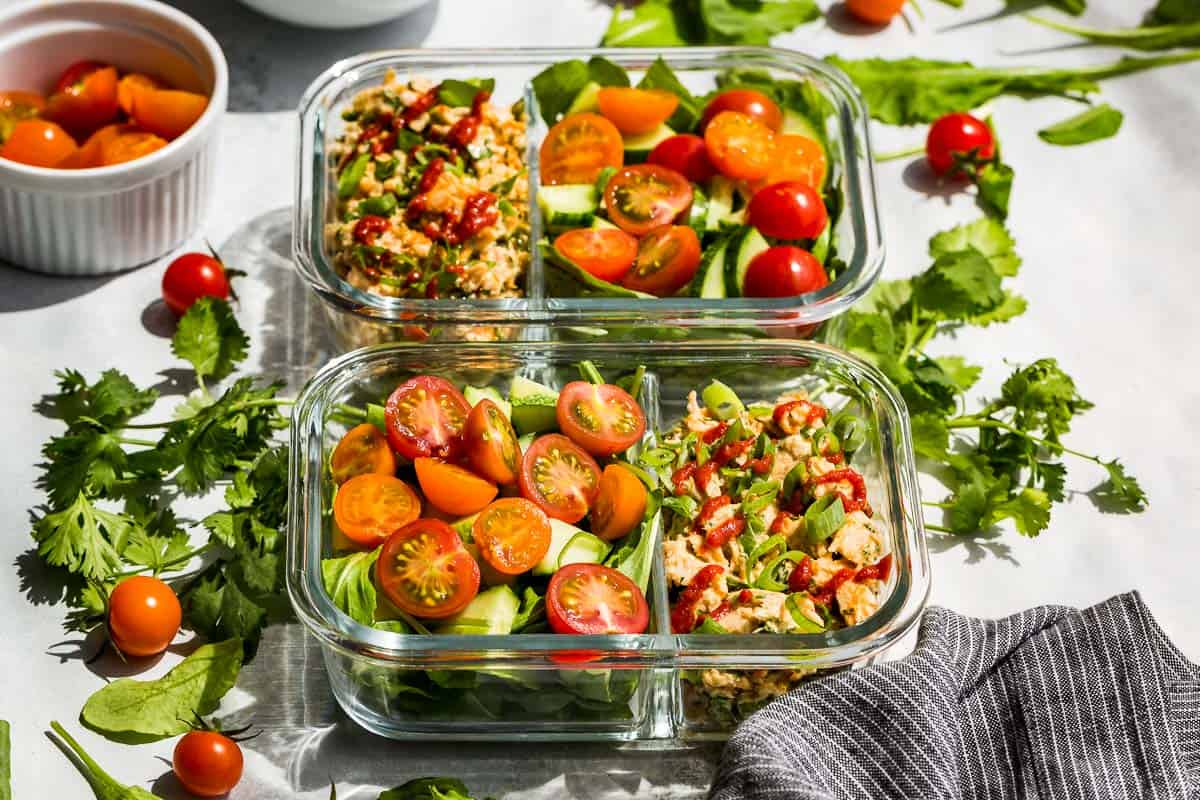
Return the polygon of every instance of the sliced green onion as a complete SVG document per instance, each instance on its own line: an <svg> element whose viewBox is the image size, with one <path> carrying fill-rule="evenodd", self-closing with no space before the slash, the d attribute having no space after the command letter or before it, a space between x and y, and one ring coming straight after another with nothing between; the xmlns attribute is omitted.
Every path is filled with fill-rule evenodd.
<svg viewBox="0 0 1200 800"><path fill-rule="evenodd" d="M748 437L748 432L739 417L732 422L719 443L723 444L742 441Z"/></svg>
<svg viewBox="0 0 1200 800"><path fill-rule="evenodd" d="M698 511L698 503L691 497L687 495L681 496L670 495L662 499L662 506L673 512L678 516L688 520L694 519Z"/></svg>
<svg viewBox="0 0 1200 800"><path fill-rule="evenodd" d="M771 591L786 591L787 585L775 578L775 573L780 565L786 561L797 563L810 556L803 551L796 550L786 552L772 559L764 568L759 577L755 582L755 588Z"/></svg>
<svg viewBox="0 0 1200 800"><path fill-rule="evenodd" d="M783 482L781 493L781 497L786 500L790 499L798 487L803 485L808 480L808 471L803 461L796 463L787 474Z"/></svg>
<svg viewBox="0 0 1200 800"><path fill-rule="evenodd" d="M826 627L812 620L803 613L799 606L798 597L806 597L807 593L801 592L797 593L789 594L785 601L785 606L790 613L794 621L798 627L798 632L803 633L823 633Z"/></svg>
<svg viewBox="0 0 1200 800"><path fill-rule="evenodd" d="M708 445L702 441L695 439L695 445L696 461L698 466L704 465L710 458L710 449Z"/></svg>
<svg viewBox="0 0 1200 800"><path fill-rule="evenodd" d="M757 402L750 404L747 408L748 412L753 419L763 419L773 417L774 407L772 404Z"/></svg>
<svg viewBox="0 0 1200 800"><path fill-rule="evenodd" d="M749 553L753 552L756 546L756 537L751 533L747 532L742 534L738 539L739 544L744 552Z"/></svg>
<svg viewBox="0 0 1200 800"><path fill-rule="evenodd" d="M825 454L842 453L842 446L837 436L828 427L824 427L817 430L813 436L813 444L814 448L818 453Z"/></svg>
<svg viewBox="0 0 1200 800"><path fill-rule="evenodd" d="M338 181L338 199L346 199L353 196L362 180L371 157L367 152L358 155L355 159L342 173Z"/></svg>
<svg viewBox="0 0 1200 800"><path fill-rule="evenodd" d="M663 447L657 447L646 450L639 455L639 462L649 467L656 468L666 467L672 464L675 460L677 456L675 452Z"/></svg>
<svg viewBox="0 0 1200 800"><path fill-rule="evenodd" d="M734 389L715 379L702 391L702 398L705 405L718 419L725 420L733 418L746 409Z"/></svg>
<svg viewBox="0 0 1200 800"><path fill-rule="evenodd" d="M395 173L399 163L396 158L392 158L385 161L375 160L375 171L374 175L377 180L385 181L393 177Z"/></svg>
<svg viewBox="0 0 1200 800"><path fill-rule="evenodd" d="M389 216L395 211L398 206L398 201L396 197L393 193L389 192L376 197L367 198L360 203L359 207L364 213L374 215L385 217Z"/></svg>
<svg viewBox="0 0 1200 800"><path fill-rule="evenodd" d="M387 428L385 416L385 408L381 405L369 403L366 407L366 421L380 429L382 431L386 432Z"/></svg>
<svg viewBox="0 0 1200 800"><path fill-rule="evenodd" d="M583 379L590 383L599 385L607 383L599 372L594 363L589 360L585 360L578 363L578 368Z"/></svg>
<svg viewBox="0 0 1200 800"><path fill-rule="evenodd" d="M784 536L776 534L756 545L749 552L746 563L747 576L758 560L775 548L786 548L786 540Z"/></svg>
<svg viewBox="0 0 1200 800"><path fill-rule="evenodd" d="M725 634L730 634L729 630L714 620L710 617L706 616L692 632L694 634L714 634L718 635Z"/></svg>
<svg viewBox="0 0 1200 800"><path fill-rule="evenodd" d="M855 415L847 413L843 413L836 416L830 424L835 434L841 439L843 450L848 453L855 452L866 443L869 427L865 420Z"/></svg>
<svg viewBox="0 0 1200 800"><path fill-rule="evenodd" d="M627 379L618 382L631 396L635 401L639 401L640 396L643 386L646 369L645 365L639 365L632 376Z"/></svg>
<svg viewBox="0 0 1200 800"><path fill-rule="evenodd" d="M779 483L775 481L760 481L752 484L745 492L742 498L741 510L744 517L754 515L763 510L775 500L779 489Z"/></svg>
<svg viewBox="0 0 1200 800"><path fill-rule="evenodd" d="M830 493L818 499L806 511L804 517L807 540L814 549L831 537L842 527L845 519L845 513L841 495L837 493Z"/></svg>

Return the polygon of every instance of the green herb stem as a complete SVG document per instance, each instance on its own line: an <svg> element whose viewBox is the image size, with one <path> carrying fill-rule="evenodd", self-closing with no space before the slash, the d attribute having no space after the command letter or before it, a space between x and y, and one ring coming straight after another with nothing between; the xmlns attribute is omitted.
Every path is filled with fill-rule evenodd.
<svg viewBox="0 0 1200 800"><path fill-rule="evenodd" d="M157 446L158 442L144 439L128 437L117 437L117 442L133 446L140 446L153 448Z"/></svg>
<svg viewBox="0 0 1200 800"><path fill-rule="evenodd" d="M189 563L192 559L204 554L210 550L211 542L208 542L176 557L159 564L157 572L163 572L179 565ZM113 579L118 580L147 572L155 568L148 566L143 566L116 574Z"/></svg>
<svg viewBox="0 0 1200 800"><path fill-rule="evenodd" d="M1022 437L1034 443L1056 451L1060 451L1097 464L1104 465L1103 460L1096 456L1072 449L1058 442L1039 437L1003 421L981 416L972 415L957 418L947 421L946 425L947 429L956 429L973 428L1002 430Z"/></svg>
<svg viewBox="0 0 1200 800"><path fill-rule="evenodd" d="M902 150L877 154L873 157L876 162L887 162L924 154L926 151L925 145Z"/></svg>

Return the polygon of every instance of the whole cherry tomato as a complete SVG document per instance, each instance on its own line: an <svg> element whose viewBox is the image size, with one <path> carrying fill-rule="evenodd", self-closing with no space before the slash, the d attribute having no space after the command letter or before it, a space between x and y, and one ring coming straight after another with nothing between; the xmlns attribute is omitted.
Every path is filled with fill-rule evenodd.
<svg viewBox="0 0 1200 800"><path fill-rule="evenodd" d="M155 655L164 651L173 640L180 627L182 616L181 606L175 593L167 584L157 578L146 576L132 576L118 583L109 597L108 629L111 640L118 650L126 656L143 657Z"/></svg>
<svg viewBox="0 0 1200 800"><path fill-rule="evenodd" d="M967 113L952 113L939 118L931 127L927 136L926 149L927 162L937 175L945 175L954 169L956 156L967 157L973 154L980 160L988 160L995 156L995 143L993 135L986 123Z"/></svg>
<svg viewBox="0 0 1200 800"><path fill-rule="evenodd" d="M207 730L193 730L183 736L175 746L172 763L173 769L180 782L189 793L199 797L218 797L229 793L239 781L243 771L243 754L237 742L221 733Z"/></svg>
<svg viewBox="0 0 1200 800"><path fill-rule="evenodd" d="M168 267L163 277L162 292L165 303L177 316L181 316L201 297L209 296L224 299L229 297L230 289L227 277L221 263L211 255L202 253L187 253L176 258Z"/></svg>
<svg viewBox="0 0 1200 800"><path fill-rule="evenodd" d="M790 297L818 290L828 284L828 276L819 261L809 251L793 246L773 246L762 252L751 261L745 277L744 294L749 297Z"/></svg>
<svg viewBox="0 0 1200 800"><path fill-rule="evenodd" d="M752 198L748 207L749 222L765 235L783 239L808 239L818 237L828 222L827 212L819 193L806 183L797 181L786 181L769 185L758 191Z"/></svg>

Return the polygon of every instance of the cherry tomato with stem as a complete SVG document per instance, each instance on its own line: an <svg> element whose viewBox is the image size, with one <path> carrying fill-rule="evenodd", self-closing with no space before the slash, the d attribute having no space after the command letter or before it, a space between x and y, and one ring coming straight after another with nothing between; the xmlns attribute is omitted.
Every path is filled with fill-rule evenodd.
<svg viewBox="0 0 1200 800"><path fill-rule="evenodd" d="M926 157L931 168L937 175L946 175L954 171L954 177L962 177L962 169L955 169L956 158L973 156L982 162L995 157L995 141L991 130L985 122L969 114L963 113L951 113L940 118L930 127L926 143Z"/></svg>
<svg viewBox="0 0 1200 800"><path fill-rule="evenodd" d="M828 285L828 276L819 261L808 251L796 246L773 246L753 258L747 269L743 292L746 297L790 297L815 291Z"/></svg>
<svg viewBox="0 0 1200 800"><path fill-rule="evenodd" d="M339 531L355 544L365 548L374 548L394 531L418 518L421 511L421 504L416 492L405 482L391 474L365 473L350 478L338 487L333 503L334 521Z"/></svg>
<svg viewBox="0 0 1200 800"><path fill-rule="evenodd" d="M724 111L735 111L751 117L773 131L778 131L782 125L783 113L777 104L764 93L751 89L731 89L720 93L707 104L701 117L700 130L704 130L715 116Z"/></svg>
<svg viewBox="0 0 1200 800"><path fill-rule="evenodd" d="M601 477L597 499L591 511L591 532L603 540L613 541L629 534L641 524L645 515L648 499L648 493L644 484L630 469L616 463L605 466Z"/></svg>
<svg viewBox="0 0 1200 800"><path fill-rule="evenodd" d="M384 434L374 424L364 423L354 427L345 434L335 448L330 458L330 470L334 482L339 485L354 477L364 474L394 475L396 471L396 460Z"/></svg>
<svg viewBox="0 0 1200 800"><path fill-rule="evenodd" d="M19 121L15 124L9 137L0 148L0 158L37 167L55 167L72 156L77 150L76 142L64 129L54 122L42 119L33 118Z"/></svg>
<svg viewBox="0 0 1200 800"><path fill-rule="evenodd" d="M646 420L642 409L629 393L617 386L610 384L595 384L584 381L569 382L560 392L555 409L559 430L594 457L605 457L625 451L640 440L646 429Z"/></svg>
<svg viewBox="0 0 1200 800"><path fill-rule="evenodd" d="M619 281L632 267L638 253L638 242L635 237L617 228L579 228L562 233L554 240L554 247L560 254L596 278L611 282Z"/></svg>
<svg viewBox="0 0 1200 800"><path fill-rule="evenodd" d="M647 158L647 163L662 166L680 173L692 183L704 183L716 175L716 170L709 159L704 140L695 134L678 134L665 139L653 148Z"/></svg>
<svg viewBox="0 0 1200 800"><path fill-rule="evenodd" d="M848 11L859 20L870 24L883 25L890 23L892 19L900 13L904 4L905 0L845 0L845 5Z"/></svg>
<svg viewBox="0 0 1200 800"><path fill-rule="evenodd" d="M477 474L497 484L508 486L517 482L521 454L518 439L511 423L500 407L487 398L477 402L468 415L464 428L464 447L468 462Z"/></svg>
<svg viewBox="0 0 1200 800"><path fill-rule="evenodd" d="M479 565L466 549L457 533L446 522L427 518L416 520L393 533L384 543L376 564L376 580L385 598L398 609L419 618L439 619L451 616L460 611L478 594L481 578Z"/></svg>
<svg viewBox="0 0 1200 800"><path fill-rule="evenodd" d="M230 287L223 265L213 255L202 253L187 253L174 259L165 271L162 282L162 293L165 304L177 316L182 316L200 297L213 297L226 300L230 295Z"/></svg>
<svg viewBox="0 0 1200 800"><path fill-rule="evenodd" d="M693 198L692 186L682 174L666 167L650 164L623 167L610 178L604 190L604 204L610 220L622 230L635 236L641 236L658 227L672 222L691 205Z"/></svg>
<svg viewBox="0 0 1200 800"><path fill-rule="evenodd" d="M422 492L431 505L447 514L460 517L478 513L497 496L498 486L462 467L427 457L420 457L414 460L414 465Z"/></svg>
<svg viewBox="0 0 1200 800"><path fill-rule="evenodd" d="M745 180L757 180L765 177L771 168L774 142L774 132L757 119L738 111L722 111L711 120L705 129L704 137L709 159L721 173L731 178Z"/></svg>
<svg viewBox="0 0 1200 800"><path fill-rule="evenodd" d="M768 185L755 193L748 206L748 221L765 235L781 239L812 239L820 235L828 222L827 211L819 193L807 184L795 180Z"/></svg>
<svg viewBox="0 0 1200 800"><path fill-rule="evenodd" d="M597 93L597 101L601 114L612 122L622 134L637 135L653 131L669 119L678 106L679 98L671 92L659 89L645 89L630 87L604 87Z"/></svg>
<svg viewBox="0 0 1200 800"><path fill-rule="evenodd" d="M536 439L524 453L519 481L522 496L538 505L550 517L575 525L587 514L594 502L599 489L600 469L590 454L563 434L547 434Z"/></svg>
<svg viewBox="0 0 1200 800"><path fill-rule="evenodd" d="M633 267L621 280L621 286L659 296L668 296L674 294L689 283L695 275L701 259L701 249L698 236L690 226L674 225L665 225L649 232L639 241L638 254Z"/></svg>
<svg viewBox="0 0 1200 800"><path fill-rule="evenodd" d="M198 797L218 797L229 793L240 780L243 770L243 755L239 744L233 739L217 731L205 730L193 730L183 736L177 743L174 749L172 762L173 770L186 791Z"/></svg>
<svg viewBox="0 0 1200 800"><path fill-rule="evenodd" d="M546 594L546 611L548 624L556 633L582 635L611 634L637 634L645 631L649 622L648 604L643 593L631 579L617 570L597 564L577 563L563 566L551 577Z"/></svg>
<svg viewBox="0 0 1200 800"><path fill-rule="evenodd" d="M125 656L144 657L156 655L166 650L178 632L182 618L181 606L175 592L160 579L148 576L132 576L118 583L109 597L107 627L112 644Z"/></svg>
<svg viewBox="0 0 1200 800"><path fill-rule="evenodd" d="M605 167L619 168L623 164L624 147L620 132L613 123L601 115L592 113L571 114L550 128L539 149L539 168L542 181L548 185L578 183L592 183Z"/></svg>
<svg viewBox="0 0 1200 800"><path fill-rule="evenodd" d="M548 552L551 541L551 528L549 519L543 511L531 501L521 497L511 497L497 500L486 507L476 518L472 527L472 538L479 548L481 557L495 570L505 576L514 576L531 570Z"/></svg>
<svg viewBox="0 0 1200 800"><path fill-rule="evenodd" d="M389 443L398 454L409 459L425 456L449 459L455 457L462 449L462 434L471 406L453 384L441 377L424 375L412 378L398 386L389 397L385 406L385 419Z"/></svg>

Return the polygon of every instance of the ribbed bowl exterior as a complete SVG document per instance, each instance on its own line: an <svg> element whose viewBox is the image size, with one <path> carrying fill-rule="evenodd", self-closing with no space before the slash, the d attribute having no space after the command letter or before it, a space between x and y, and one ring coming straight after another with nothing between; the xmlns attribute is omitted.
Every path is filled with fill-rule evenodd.
<svg viewBox="0 0 1200 800"><path fill-rule="evenodd" d="M50 191L40 191L0 185L0 259L42 273L66 276L100 275L132 268L152 261L175 249L198 229L212 192L217 140L215 136L179 167L140 185L108 193L79 196Z"/></svg>

